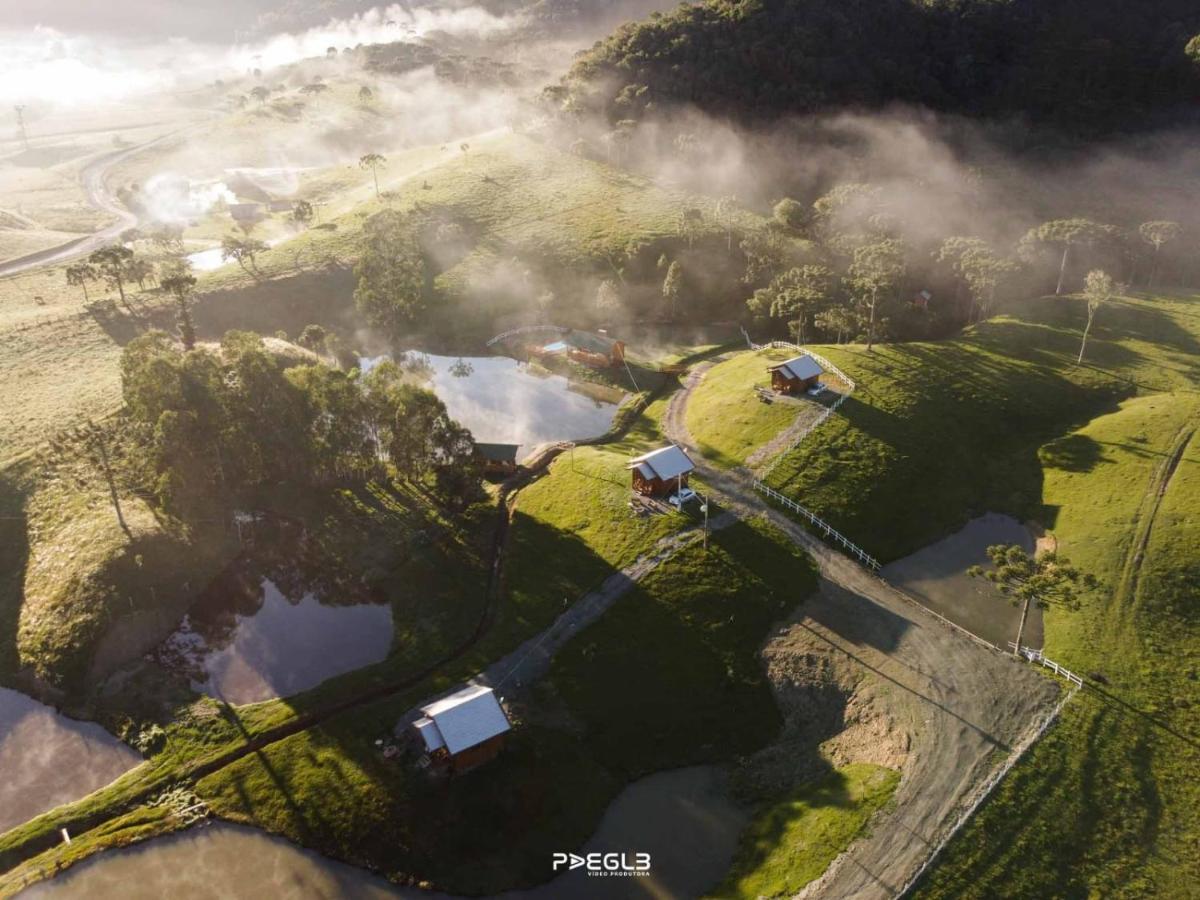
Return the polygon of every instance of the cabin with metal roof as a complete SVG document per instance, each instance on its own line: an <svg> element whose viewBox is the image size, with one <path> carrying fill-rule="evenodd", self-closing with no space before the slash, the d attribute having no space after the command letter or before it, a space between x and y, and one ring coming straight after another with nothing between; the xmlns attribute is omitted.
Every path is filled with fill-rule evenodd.
<svg viewBox="0 0 1200 900"><path fill-rule="evenodd" d="M695 465L685 451L677 445L672 444L635 458L627 465L632 473L632 486L634 491L644 496L657 497L667 496L688 485L689 474L695 469Z"/></svg>
<svg viewBox="0 0 1200 900"><path fill-rule="evenodd" d="M767 368L770 374L772 389L785 394L799 394L816 385L819 379L824 373L819 363L810 355L804 354Z"/></svg>
<svg viewBox="0 0 1200 900"><path fill-rule="evenodd" d="M521 445L513 444L485 443L476 443L475 448L476 458L482 463L485 476L494 477L509 477L518 471L518 456Z"/></svg>
<svg viewBox="0 0 1200 900"><path fill-rule="evenodd" d="M433 760L444 764L456 773L465 772L495 757L503 747L512 728L509 720L493 690L483 685L472 685L421 708L422 717L413 722L412 729L421 748Z"/></svg>

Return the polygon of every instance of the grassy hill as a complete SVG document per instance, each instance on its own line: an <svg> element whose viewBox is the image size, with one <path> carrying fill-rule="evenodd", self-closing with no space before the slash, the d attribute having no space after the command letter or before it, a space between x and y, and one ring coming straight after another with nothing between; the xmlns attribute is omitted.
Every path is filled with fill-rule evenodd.
<svg viewBox="0 0 1200 900"><path fill-rule="evenodd" d="M1014 771L923 882L918 896L1185 896L1200 878L1195 836L1200 832L1200 800L1193 775L1200 763L1200 694L1196 679L1200 628L1193 601L1200 591L1195 549L1200 492L1200 297L1136 296L1103 308L1085 365L1073 364L1083 317L1082 300L1036 300L948 342L877 347L872 354L859 347L821 348L860 385L840 413L780 463L771 480L881 558L895 559L952 531L973 515L996 510L1044 524L1067 557L1101 581L1076 612L1050 609L1046 618L1046 654L1077 671L1103 676L1071 703L1062 721Z"/></svg>

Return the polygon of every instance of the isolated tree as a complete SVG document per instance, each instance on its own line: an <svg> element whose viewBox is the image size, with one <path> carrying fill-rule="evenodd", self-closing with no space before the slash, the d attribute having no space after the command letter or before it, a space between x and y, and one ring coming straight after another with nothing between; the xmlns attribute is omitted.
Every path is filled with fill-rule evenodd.
<svg viewBox="0 0 1200 900"><path fill-rule="evenodd" d="M89 255L88 262L100 275L109 287L115 287L118 291L122 303L128 310L132 312L125 294L124 285L129 264L134 256L133 250L119 245L112 245L95 251Z"/></svg>
<svg viewBox="0 0 1200 900"><path fill-rule="evenodd" d="M596 309L601 316L608 316L621 307L621 295L617 286L611 279L605 279L598 286L595 299Z"/></svg>
<svg viewBox="0 0 1200 900"><path fill-rule="evenodd" d="M1082 574L1065 559L1050 551L1031 557L1020 545L994 545L987 548L987 554L994 568L984 570L981 566L972 566L966 571L973 577L983 577L995 584L999 592L1022 606L1014 653L1018 658L1030 603L1035 603L1042 609L1055 605L1068 609L1078 609L1080 588L1089 589L1096 585L1095 576Z"/></svg>
<svg viewBox="0 0 1200 900"><path fill-rule="evenodd" d="M783 320L789 324L795 326L797 343L804 343L806 336L805 326L822 306L828 302L832 289L835 276L832 270L822 265L805 265L790 269L774 278L768 286L757 291L747 303L753 313Z"/></svg>
<svg viewBox="0 0 1200 900"><path fill-rule="evenodd" d="M266 244L256 239L248 237L240 238L234 235L228 235L222 239L221 250L222 261L234 260L249 275L257 280L261 277L261 273L257 266L256 258L258 254L268 249Z"/></svg>
<svg viewBox="0 0 1200 900"><path fill-rule="evenodd" d="M368 217L363 226L364 240L359 260L354 269L357 285L354 296L357 307L370 323L391 336L399 335L404 327L413 321L422 309L425 280L425 267L413 224L401 213L390 208Z"/></svg>
<svg viewBox="0 0 1200 900"><path fill-rule="evenodd" d="M689 248L693 248L696 238L703 234L704 224L703 211L693 206L682 211L678 220L678 233L687 243Z"/></svg>
<svg viewBox="0 0 1200 900"><path fill-rule="evenodd" d="M144 290L146 281L153 280L155 273L154 265L144 258L136 257L129 259L125 272L125 278L138 284L139 289Z"/></svg>
<svg viewBox="0 0 1200 900"><path fill-rule="evenodd" d="M67 266L65 272L67 283L73 286L78 286L82 288L86 303L90 300L87 286L89 281L95 280L97 276L96 268L85 261Z"/></svg>
<svg viewBox="0 0 1200 900"><path fill-rule="evenodd" d="M1043 245L1063 248L1055 294L1062 295L1070 254L1073 247L1094 244L1102 240L1113 236L1114 230L1111 226L1103 225L1085 218L1073 218L1049 221L1030 230L1021 241L1021 249L1027 253L1036 246Z"/></svg>
<svg viewBox="0 0 1200 900"><path fill-rule="evenodd" d="M359 161L360 168L365 170L368 169L372 172L374 182L374 186L377 199L380 197L380 192L377 172L380 167L386 165L386 158L380 154L372 152L363 155Z"/></svg>
<svg viewBox="0 0 1200 900"><path fill-rule="evenodd" d="M1087 318L1085 328L1083 332L1080 350L1077 360L1077 364L1081 364L1083 360L1089 335L1097 310L1112 297L1115 289L1112 278L1101 270L1093 270L1086 275L1084 294L1087 304Z"/></svg>
<svg viewBox="0 0 1200 900"><path fill-rule="evenodd" d="M270 96L270 92L268 88L261 86L256 86L249 92L251 97L257 101L261 105L265 104Z"/></svg>
<svg viewBox="0 0 1200 900"><path fill-rule="evenodd" d="M733 229L736 218L737 208L737 201L735 196L727 196L719 199L714 208L714 218L726 232L727 238L727 251L732 253L732 243Z"/></svg>
<svg viewBox="0 0 1200 900"><path fill-rule="evenodd" d="M1180 224L1172 221L1150 221L1140 225L1138 232L1142 239L1154 248L1152 267L1147 286L1152 289L1157 274L1160 250L1165 245L1177 239L1181 230Z"/></svg>
<svg viewBox="0 0 1200 900"><path fill-rule="evenodd" d="M330 46L326 48L326 59L335 59L338 54L337 48L334 46Z"/></svg>
<svg viewBox="0 0 1200 900"><path fill-rule="evenodd" d="M298 200L293 204L292 215L292 219L299 224L307 228L314 217L314 209L312 204L305 200Z"/></svg>
<svg viewBox="0 0 1200 900"><path fill-rule="evenodd" d="M904 244L897 239L889 238L884 240L866 244L855 249L852 263L848 271L850 285L857 295L859 304L867 311L867 351L872 351L874 343L878 308L889 290L894 287L906 271L905 252Z"/></svg>
<svg viewBox="0 0 1200 900"><path fill-rule="evenodd" d="M128 538L132 540L133 536L124 516L117 485L117 479L110 437L103 426L99 426L90 420L82 430L81 445L85 459L98 469L108 490L110 499L118 525Z"/></svg>
<svg viewBox="0 0 1200 900"><path fill-rule="evenodd" d="M173 296L176 300L180 339L185 349L189 351L195 348L196 333L191 313L191 301L197 281L186 264L177 264L161 281L162 288Z"/></svg>
<svg viewBox="0 0 1200 900"><path fill-rule="evenodd" d="M662 285L662 295L668 304L671 321L675 321L677 302L682 292L683 280L683 272L682 267L678 261L671 261Z"/></svg>
<svg viewBox="0 0 1200 900"><path fill-rule="evenodd" d="M358 91L358 98L361 103L367 103L371 101L374 95L372 89L364 84Z"/></svg>

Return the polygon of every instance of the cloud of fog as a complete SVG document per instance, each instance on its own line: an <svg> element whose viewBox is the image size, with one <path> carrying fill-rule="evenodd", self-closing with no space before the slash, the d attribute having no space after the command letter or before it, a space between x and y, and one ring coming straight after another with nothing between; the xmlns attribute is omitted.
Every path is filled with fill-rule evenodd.
<svg viewBox="0 0 1200 900"><path fill-rule="evenodd" d="M155 221L174 224L184 224L203 215L221 200L230 203L236 202L236 197L222 181L196 182L175 173L162 173L149 178L143 186L141 198L149 217Z"/></svg>
<svg viewBox="0 0 1200 900"><path fill-rule="evenodd" d="M235 47L229 54L229 62L238 69L275 67L314 57L324 56L328 47L341 49L358 45L418 40L434 32L481 37L495 34L513 27L520 20L515 16L497 16L480 7L438 8L419 7L411 8L398 3L382 7L376 7L358 15L295 33L278 34L262 42Z"/></svg>

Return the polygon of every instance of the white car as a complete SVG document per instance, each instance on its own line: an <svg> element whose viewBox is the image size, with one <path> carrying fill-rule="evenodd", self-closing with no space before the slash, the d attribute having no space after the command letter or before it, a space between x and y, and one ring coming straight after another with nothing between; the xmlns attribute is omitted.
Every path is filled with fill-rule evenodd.
<svg viewBox="0 0 1200 900"><path fill-rule="evenodd" d="M695 491L689 488L684 488L668 497L668 503L678 509L682 509L683 505L698 497Z"/></svg>

